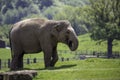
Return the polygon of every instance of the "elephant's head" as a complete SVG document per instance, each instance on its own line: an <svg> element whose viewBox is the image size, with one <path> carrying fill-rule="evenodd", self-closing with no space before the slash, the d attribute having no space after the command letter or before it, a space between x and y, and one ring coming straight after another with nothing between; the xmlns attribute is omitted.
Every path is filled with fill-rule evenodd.
<svg viewBox="0 0 120 80"><path fill-rule="evenodd" d="M78 45L78 41L77 36L69 21L65 20L60 20L62 21L56 21L56 22L53 27L52 31L52 35L56 38L58 42L60 42L64 43L68 45L71 51L73 51L77 49Z"/></svg>

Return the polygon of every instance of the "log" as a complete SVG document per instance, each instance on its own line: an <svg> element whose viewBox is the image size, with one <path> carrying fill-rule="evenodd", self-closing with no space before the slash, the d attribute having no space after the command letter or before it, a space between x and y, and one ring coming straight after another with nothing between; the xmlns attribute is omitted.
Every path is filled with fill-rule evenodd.
<svg viewBox="0 0 120 80"><path fill-rule="evenodd" d="M37 75L37 71L33 70L22 70L20 71L16 71L4 72L0 73L0 80L31 80Z"/></svg>

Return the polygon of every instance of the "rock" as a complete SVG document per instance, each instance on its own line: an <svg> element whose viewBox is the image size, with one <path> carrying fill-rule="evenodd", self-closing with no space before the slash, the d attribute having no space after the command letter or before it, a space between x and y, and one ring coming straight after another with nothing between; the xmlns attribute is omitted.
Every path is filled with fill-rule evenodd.
<svg viewBox="0 0 120 80"><path fill-rule="evenodd" d="M0 73L0 80L32 80L34 76L35 77L37 75L37 71L33 70L23 70L19 71L13 71Z"/></svg>
<svg viewBox="0 0 120 80"><path fill-rule="evenodd" d="M82 60L86 59L86 56L84 55L80 55L80 60Z"/></svg>

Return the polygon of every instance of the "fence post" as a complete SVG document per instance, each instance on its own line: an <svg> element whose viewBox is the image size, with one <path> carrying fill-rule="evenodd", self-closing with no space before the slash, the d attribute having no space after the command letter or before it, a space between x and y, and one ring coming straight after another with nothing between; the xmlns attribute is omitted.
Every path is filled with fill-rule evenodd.
<svg viewBox="0 0 120 80"><path fill-rule="evenodd" d="M0 71L2 67L2 62L0 58Z"/></svg>
<svg viewBox="0 0 120 80"><path fill-rule="evenodd" d="M99 53L97 53L97 58L99 58Z"/></svg>
<svg viewBox="0 0 120 80"><path fill-rule="evenodd" d="M69 58L65 59L68 61L69 61Z"/></svg>
<svg viewBox="0 0 120 80"><path fill-rule="evenodd" d="M37 59L35 57L33 60L33 63L37 63Z"/></svg>
<svg viewBox="0 0 120 80"><path fill-rule="evenodd" d="M30 64L30 60L31 59L27 58L27 64Z"/></svg>
<svg viewBox="0 0 120 80"><path fill-rule="evenodd" d="M64 61L64 57L62 57L61 60Z"/></svg>
<svg viewBox="0 0 120 80"><path fill-rule="evenodd" d="M9 58L8 61L8 68L10 68L10 63L11 63Z"/></svg>

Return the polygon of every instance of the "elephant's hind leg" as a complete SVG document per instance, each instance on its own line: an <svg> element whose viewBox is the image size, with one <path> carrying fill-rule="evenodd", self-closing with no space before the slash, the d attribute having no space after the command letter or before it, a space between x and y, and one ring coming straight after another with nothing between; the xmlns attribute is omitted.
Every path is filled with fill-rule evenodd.
<svg viewBox="0 0 120 80"><path fill-rule="evenodd" d="M25 54L21 54L17 55L13 55L11 65L11 70L18 70L23 69L23 55Z"/></svg>
<svg viewBox="0 0 120 80"><path fill-rule="evenodd" d="M24 53L23 53L19 55L18 67L21 69L23 69L23 59Z"/></svg>

